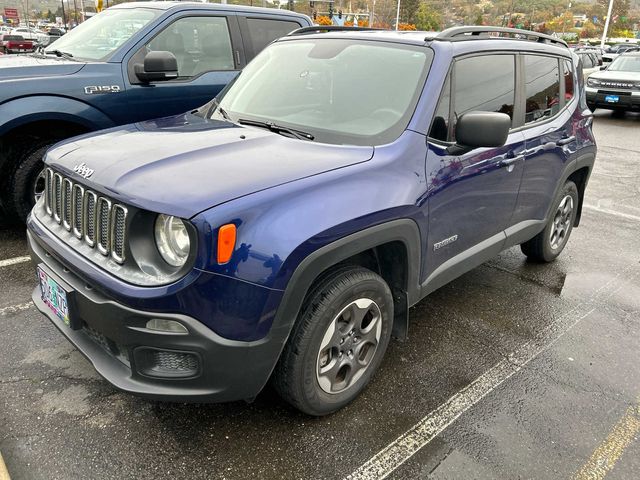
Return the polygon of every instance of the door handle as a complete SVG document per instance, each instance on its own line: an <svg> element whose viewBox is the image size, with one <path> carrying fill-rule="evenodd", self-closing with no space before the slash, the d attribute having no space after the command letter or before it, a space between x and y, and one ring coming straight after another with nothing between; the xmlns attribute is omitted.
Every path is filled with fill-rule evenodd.
<svg viewBox="0 0 640 480"><path fill-rule="evenodd" d="M521 156L517 156L504 159L499 162L499 166L502 167L507 167L513 165L519 161L524 159L524 155L519 155Z"/></svg>
<svg viewBox="0 0 640 480"><path fill-rule="evenodd" d="M573 136L569 136L571 137L564 138L560 140L559 139L556 143L557 146L564 146L569 144L575 141L577 137Z"/></svg>

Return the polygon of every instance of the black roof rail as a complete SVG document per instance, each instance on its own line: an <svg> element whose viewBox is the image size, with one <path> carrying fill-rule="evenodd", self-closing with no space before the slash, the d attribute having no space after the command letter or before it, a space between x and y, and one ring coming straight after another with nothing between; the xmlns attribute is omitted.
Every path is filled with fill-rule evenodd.
<svg viewBox="0 0 640 480"><path fill-rule="evenodd" d="M525 30L504 27L482 26L460 26L446 29L434 36L425 38L425 40L441 40L458 41L485 38L493 34L507 34L517 39L535 41L541 43L549 43L568 48L567 43L563 40L557 38L546 34Z"/></svg>
<svg viewBox="0 0 640 480"><path fill-rule="evenodd" d="M332 25L316 25L312 26L302 27L289 33L287 36L303 35L317 33L322 33L336 31L377 31L382 30L377 28L361 27L342 26Z"/></svg>

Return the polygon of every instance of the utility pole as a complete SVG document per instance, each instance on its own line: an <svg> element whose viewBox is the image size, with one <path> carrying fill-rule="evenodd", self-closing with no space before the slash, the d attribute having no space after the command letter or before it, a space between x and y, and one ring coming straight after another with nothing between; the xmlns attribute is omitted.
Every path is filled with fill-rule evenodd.
<svg viewBox="0 0 640 480"><path fill-rule="evenodd" d="M399 18L400 10L400 6L401 0L398 0L397 5L396 19L395 30L398 31Z"/></svg>
<svg viewBox="0 0 640 480"><path fill-rule="evenodd" d="M601 48L605 49L604 48L610 22L612 11L613 4L614 0L610 0L609 6L604 29L601 41Z"/></svg>

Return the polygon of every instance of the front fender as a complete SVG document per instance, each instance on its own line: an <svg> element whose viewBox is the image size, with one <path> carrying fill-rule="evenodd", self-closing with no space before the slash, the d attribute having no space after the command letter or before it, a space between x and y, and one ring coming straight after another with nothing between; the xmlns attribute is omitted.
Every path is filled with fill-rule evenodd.
<svg viewBox="0 0 640 480"><path fill-rule="evenodd" d="M0 105L0 137L19 126L34 122L48 120L60 120L78 124L89 130L97 130L116 126L114 122L105 114L96 108L83 102L66 97L50 95L34 95L11 100Z"/></svg>

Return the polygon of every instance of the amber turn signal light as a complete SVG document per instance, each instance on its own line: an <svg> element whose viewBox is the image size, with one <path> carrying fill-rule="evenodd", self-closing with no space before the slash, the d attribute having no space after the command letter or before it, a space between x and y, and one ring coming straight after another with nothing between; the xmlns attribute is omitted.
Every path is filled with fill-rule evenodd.
<svg viewBox="0 0 640 480"><path fill-rule="evenodd" d="M236 241L236 226L233 224L225 224L219 228L218 232L217 253L217 260L218 264L225 264L230 260L234 250Z"/></svg>

